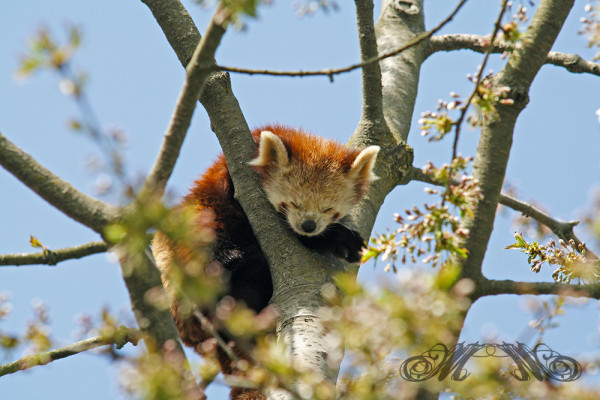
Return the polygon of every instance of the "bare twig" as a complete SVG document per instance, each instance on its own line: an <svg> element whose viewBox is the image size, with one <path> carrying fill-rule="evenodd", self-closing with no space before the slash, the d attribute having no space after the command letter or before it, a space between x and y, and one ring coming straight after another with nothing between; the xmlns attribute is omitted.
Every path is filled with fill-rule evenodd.
<svg viewBox="0 0 600 400"><path fill-rule="evenodd" d="M327 76L332 82L334 76L352 71L378 62L384 59L395 56L408 49L415 46L431 37L453 19L454 17L466 2L468 0L461 0L452 13L433 29L419 34L402 46L396 49L367 59L360 63L353 64L343 68L306 71L301 70L297 71L277 71L265 69L250 69L233 67L218 65L214 69L229 72L240 73L252 75L262 75L283 76L294 77L317 76Z"/></svg>
<svg viewBox="0 0 600 400"><path fill-rule="evenodd" d="M131 343L136 345L140 337L139 331L134 329L129 329L122 327L116 334L109 337L100 336L83 340L79 342L43 353L27 356L13 362L6 364L0 366L0 376L11 374L18 371L28 369L40 365L44 365L56 360L64 358L92 349L102 346L115 344L119 349L127 343Z"/></svg>
<svg viewBox="0 0 600 400"><path fill-rule="evenodd" d="M166 132L158 155L140 193L141 196L153 193L162 193L172 172L191 121L197 102L206 81L211 72L210 65L214 65L214 56L217 48L225 32L228 17L223 9L219 7L211 19L204 35L201 39L186 69L186 78L169 125Z"/></svg>
<svg viewBox="0 0 600 400"><path fill-rule="evenodd" d="M430 39L427 55L428 56L440 51L449 51L467 49L484 54L489 49L492 53L500 53L513 51L513 48L503 43L495 43L490 46L490 37L471 34L450 34L446 35L435 36ZM552 51L546 57L545 64L550 64L564 68L573 73L588 73L593 75L600 76L600 64L588 61L584 59L578 54L571 54Z"/></svg>
<svg viewBox="0 0 600 400"><path fill-rule="evenodd" d="M581 242L575 234L573 228L580 222L576 221L561 221L553 218L539 209L527 203L505 194L500 194L499 199L499 203L521 213L525 216L533 218L540 223L546 226L559 238L568 243L570 240L574 240L577 248ZM413 167L411 179L431 184L441 186L440 184L435 182L430 175L426 174L419 168ZM599 258L592 251L586 248L586 257L592 260L596 260Z"/></svg>
<svg viewBox="0 0 600 400"><path fill-rule="evenodd" d="M471 103L479 93L479 87L492 49L490 46L484 53L484 58L477 74L474 88L470 96L466 102L455 125L455 137L453 143L451 161L455 159L457 155L457 149L461 127L469 107ZM500 30L502 19L506 11L508 0L502 0L501 9L495 22L491 37L495 38Z"/></svg>
<svg viewBox="0 0 600 400"><path fill-rule="evenodd" d="M96 241L81 245L67 248L53 250L49 250L39 253L21 253L0 255L0 266L41 265L39 264L54 265L65 260L78 259L90 255L100 253L107 251L108 247L106 243L102 241Z"/></svg>
<svg viewBox="0 0 600 400"><path fill-rule="evenodd" d="M195 307L193 314L198 320L204 330L216 340L219 346L227 355L230 359L236 362L241 359L233 352L232 347L227 344L223 338L215 328L213 324L208 320L208 318Z"/></svg>
<svg viewBox="0 0 600 400"><path fill-rule="evenodd" d="M68 216L101 234L107 223L116 219L119 214L115 207L90 197L79 191L67 182L58 177L41 165L28 154L9 141L6 137L0 134L0 164L22 182L52 205Z"/></svg>

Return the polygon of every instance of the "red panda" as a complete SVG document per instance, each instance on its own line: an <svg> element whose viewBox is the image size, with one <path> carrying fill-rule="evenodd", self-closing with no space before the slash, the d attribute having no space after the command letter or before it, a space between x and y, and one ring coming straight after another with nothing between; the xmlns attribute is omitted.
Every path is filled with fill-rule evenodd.
<svg viewBox="0 0 600 400"><path fill-rule="evenodd" d="M365 195L370 185L377 177L373 171L379 147L371 146L363 150L350 148L333 141L298 130L276 125L254 130L251 134L258 145L258 154L249 164L260 174L264 192L272 205L285 219L290 228L295 232L303 245L320 253L329 253L348 262L358 262L364 241L360 234L344 226L343 220ZM215 238L208 259L222 267L229 274L227 294L259 313L268 305L273 291L269 267L243 210L234 197L234 188L224 157L220 155L216 162L194 183L190 192L182 201L181 207L191 206L198 214L210 210L215 215L210 227L214 230ZM182 341L200 352L200 344L210 338L202 329L195 317L182 314L177 300L171 292L171 309ZM164 234L158 231L153 240L153 254L157 264L163 273L163 281L168 288L167 272L171 261L177 252L173 245ZM232 391L232 399L262 399L261 394L238 389ZM224 374L231 374L234 367L224 352L218 350L218 355Z"/></svg>

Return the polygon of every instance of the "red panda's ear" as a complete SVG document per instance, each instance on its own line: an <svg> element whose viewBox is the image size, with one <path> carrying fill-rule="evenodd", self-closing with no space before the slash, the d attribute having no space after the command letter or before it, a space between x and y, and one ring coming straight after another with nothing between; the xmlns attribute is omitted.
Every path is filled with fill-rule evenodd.
<svg viewBox="0 0 600 400"><path fill-rule="evenodd" d="M375 181L379 178L373 171L377 156L380 149L379 146L370 146L361 151L358 155L353 163L351 168L349 172L349 176L353 178L358 179L369 182Z"/></svg>
<svg viewBox="0 0 600 400"><path fill-rule="evenodd" d="M282 140L272 132L268 131L261 131L260 140L258 152L258 156L249 162L249 165L257 167L264 167L270 165L284 166L289 163L289 159L287 150Z"/></svg>

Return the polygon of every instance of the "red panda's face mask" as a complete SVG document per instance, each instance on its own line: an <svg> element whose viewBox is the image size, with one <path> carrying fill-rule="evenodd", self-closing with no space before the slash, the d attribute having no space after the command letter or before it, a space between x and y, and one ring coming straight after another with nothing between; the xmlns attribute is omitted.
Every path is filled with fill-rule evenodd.
<svg viewBox="0 0 600 400"><path fill-rule="evenodd" d="M297 234L305 236L315 236L324 232L329 225L337 222L351 211L361 199L366 187L377 178L372 171L379 147L372 146L358 153L350 168L343 168L341 164L327 159L328 154L323 154L323 159L319 159L317 153L317 162L308 162L290 155L283 142L279 137L268 131L262 131L258 156L249 164L259 168L263 177L263 187L266 195L278 212L284 215L289 225Z"/></svg>

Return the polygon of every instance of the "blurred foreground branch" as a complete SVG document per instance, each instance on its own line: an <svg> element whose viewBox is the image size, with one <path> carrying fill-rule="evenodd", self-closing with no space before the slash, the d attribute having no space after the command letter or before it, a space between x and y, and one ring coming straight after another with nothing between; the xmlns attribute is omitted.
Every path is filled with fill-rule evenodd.
<svg viewBox="0 0 600 400"><path fill-rule="evenodd" d="M122 327L113 335L109 336L100 336L83 340L79 342L43 353L26 356L13 362L6 364L0 366L0 376L2 376L22 370L28 369L40 365L44 365L56 360L64 358L92 349L102 346L114 344L119 349L129 342L136 345L141 336L139 330Z"/></svg>

